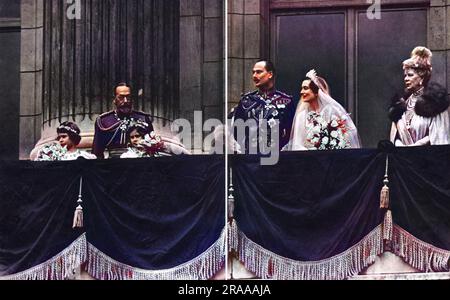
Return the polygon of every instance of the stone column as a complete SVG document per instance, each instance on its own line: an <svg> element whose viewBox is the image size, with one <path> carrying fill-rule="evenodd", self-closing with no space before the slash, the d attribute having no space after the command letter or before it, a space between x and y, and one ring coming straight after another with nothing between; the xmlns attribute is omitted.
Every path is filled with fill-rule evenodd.
<svg viewBox="0 0 450 300"><path fill-rule="evenodd" d="M266 43L269 27L268 10L269 0L228 0L228 56L227 60L228 66L228 112L239 103L241 94L255 89L252 80L251 74L255 61L264 58L268 58L269 52L269 47ZM229 261L229 265L227 277L237 279L254 278L255 274L250 273L237 259L233 258Z"/></svg>
<svg viewBox="0 0 450 300"><path fill-rule="evenodd" d="M450 32L448 24L449 20L448 15L450 12L450 0L431 0L430 5L428 35L428 46L433 53L432 64L433 62L433 73L432 80L444 85L449 89L450 87L450 66L449 62L450 58Z"/></svg>
<svg viewBox="0 0 450 300"><path fill-rule="evenodd" d="M203 120L199 119L200 113L196 114L195 121L201 126L206 119L213 118L223 120L224 95L223 68L223 0L180 0L180 116L190 121L194 131L194 112L202 112ZM198 142L194 147L194 153L200 153L208 150L200 146L204 134L198 130L194 133L193 140Z"/></svg>
<svg viewBox="0 0 450 300"><path fill-rule="evenodd" d="M224 36L223 11L224 5L222 0L203 0L204 6L204 14L203 18L204 22L203 28L204 40L204 45L203 68L202 72L203 76L202 82L203 90L203 102L202 102L204 114L206 118L216 118L223 121L224 95L224 70L223 66L224 62Z"/></svg>
<svg viewBox="0 0 450 300"><path fill-rule="evenodd" d="M228 35L229 51L228 63L229 67L229 80L228 93L229 99L228 108L229 110L239 103L241 93L254 90L253 83L251 79L251 71L256 60L269 57L269 47L266 42L269 29L269 14L268 12L269 0L228 0L228 17L229 37Z"/></svg>
<svg viewBox="0 0 450 300"><path fill-rule="evenodd" d="M20 108L20 136L19 147L20 151L19 155L20 159L27 159L36 142L40 139L42 122L42 62L43 28L43 0L22 0L21 9L21 63L20 67L21 85Z"/></svg>

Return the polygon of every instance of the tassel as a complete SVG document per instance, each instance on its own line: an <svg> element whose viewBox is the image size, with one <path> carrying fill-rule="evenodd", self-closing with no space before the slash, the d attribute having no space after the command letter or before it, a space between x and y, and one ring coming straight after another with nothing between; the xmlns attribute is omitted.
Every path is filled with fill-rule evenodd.
<svg viewBox="0 0 450 300"><path fill-rule="evenodd" d="M232 169L230 169L230 178L228 202L228 218L229 220L233 220L234 218L235 200L233 193L234 193L234 189L232 179Z"/></svg>
<svg viewBox="0 0 450 300"><path fill-rule="evenodd" d="M80 182L79 193L77 203L78 205L76 209L75 209L73 221L73 229L77 228L81 228L84 226L83 221L83 211L82 202L83 204L82 197L82 177L80 177Z"/></svg>
<svg viewBox="0 0 450 300"><path fill-rule="evenodd" d="M83 209L80 204L76 209L74 213L73 225L73 229L78 228L82 228L83 226Z"/></svg>
<svg viewBox="0 0 450 300"><path fill-rule="evenodd" d="M383 187L380 194L380 208L383 209L388 209L389 207L389 196L390 198L389 192L389 188L386 184L390 182L386 179L384 182L385 186L383 186Z"/></svg>
<svg viewBox="0 0 450 300"><path fill-rule="evenodd" d="M390 195L388 184L389 184L388 173L389 162L389 158L387 155L386 160L386 169L384 179L383 181L384 185L381 190L380 197L380 208L383 209L389 209L389 205L390 205L389 201Z"/></svg>

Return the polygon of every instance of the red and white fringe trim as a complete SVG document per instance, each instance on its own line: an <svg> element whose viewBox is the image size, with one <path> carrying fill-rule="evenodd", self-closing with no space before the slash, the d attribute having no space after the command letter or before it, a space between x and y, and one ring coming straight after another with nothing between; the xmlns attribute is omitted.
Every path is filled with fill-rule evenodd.
<svg viewBox="0 0 450 300"><path fill-rule="evenodd" d="M383 251L383 225L378 226L358 243L342 253L330 258L319 261L304 262L295 260L280 256L264 248L252 241L239 230L235 222L230 225L229 232L229 249L238 251L239 260L243 262L247 269L254 273L259 277L263 279L290 280L342 280L356 275L362 272L365 268L374 263L376 259Z"/></svg>
<svg viewBox="0 0 450 300"><path fill-rule="evenodd" d="M118 262L105 254L90 244L88 244L88 257L87 272L93 277L100 280L206 280L211 278L221 270L225 263L225 230L223 230L219 239L209 248L202 254L190 261L170 269L160 270L146 270L137 268Z"/></svg>
<svg viewBox="0 0 450 300"><path fill-rule="evenodd" d="M394 225L393 236L393 250L395 254L403 258L408 264L414 268L424 272L436 272L449 271L450 267L449 263L450 257L450 251L439 248L418 239L408 232L397 225Z"/></svg>
<svg viewBox="0 0 450 300"><path fill-rule="evenodd" d="M393 232L393 221L392 214L391 210L387 210L384 217L383 226L383 239L386 240L390 241L392 240Z"/></svg>
<svg viewBox="0 0 450 300"><path fill-rule="evenodd" d="M49 260L39 265L25 271L16 274L0 277L0 280L64 280L72 278L80 267L86 260L86 235L83 234L69 246L64 250Z"/></svg>

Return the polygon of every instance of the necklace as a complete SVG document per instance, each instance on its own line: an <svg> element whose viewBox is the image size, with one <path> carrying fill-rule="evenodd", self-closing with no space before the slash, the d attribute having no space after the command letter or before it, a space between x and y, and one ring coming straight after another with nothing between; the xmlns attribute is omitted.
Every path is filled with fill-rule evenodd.
<svg viewBox="0 0 450 300"><path fill-rule="evenodd" d="M407 110L405 113L405 120L406 118L405 122L407 129L410 129L411 127L412 120L415 114L414 110Z"/></svg>
<svg viewBox="0 0 450 300"><path fill-rule="evenodd" d="M405 114L405 123L408 130L409 128L410 130L412 121L415 115L415 106L418 99L423 93L423 88L421 88L410 96L407 101L407 108Z"/></svg>

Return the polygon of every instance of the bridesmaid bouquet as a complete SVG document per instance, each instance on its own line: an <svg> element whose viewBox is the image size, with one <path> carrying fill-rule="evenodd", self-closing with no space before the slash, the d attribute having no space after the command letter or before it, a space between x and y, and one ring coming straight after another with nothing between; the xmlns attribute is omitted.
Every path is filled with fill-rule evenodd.
<svg viewBox="0 0 450 300"><path fill-rule="evenodd" d="M145 152L152 156L157 156L160 152L164 150L164 143L161 138L161 137L157 135L153 130L150 134L146 134L143 141L142 141L141 145L145 150Z"/></svg>
<svg viewBox="0 0 450 300"><path fill-rule="evenodd" d="M34 160L39 161L58 161L62 159L65 155L67 152L67 148L65 147L61 147L59 144L55 143L50 143L52 144L46 145L40 150L36 159Z"/></svg>
<svg viewBox="0 0 450 300"><path fill-rule="evenodd" d="M346 117L340 118L334 115L331 118L330 122L328 122L319 114L315 112L310 112L307 117L307 134L306 141L311 145L311 149L320 150L332 150L349 148L350 146L346 125Z"/></svg>

